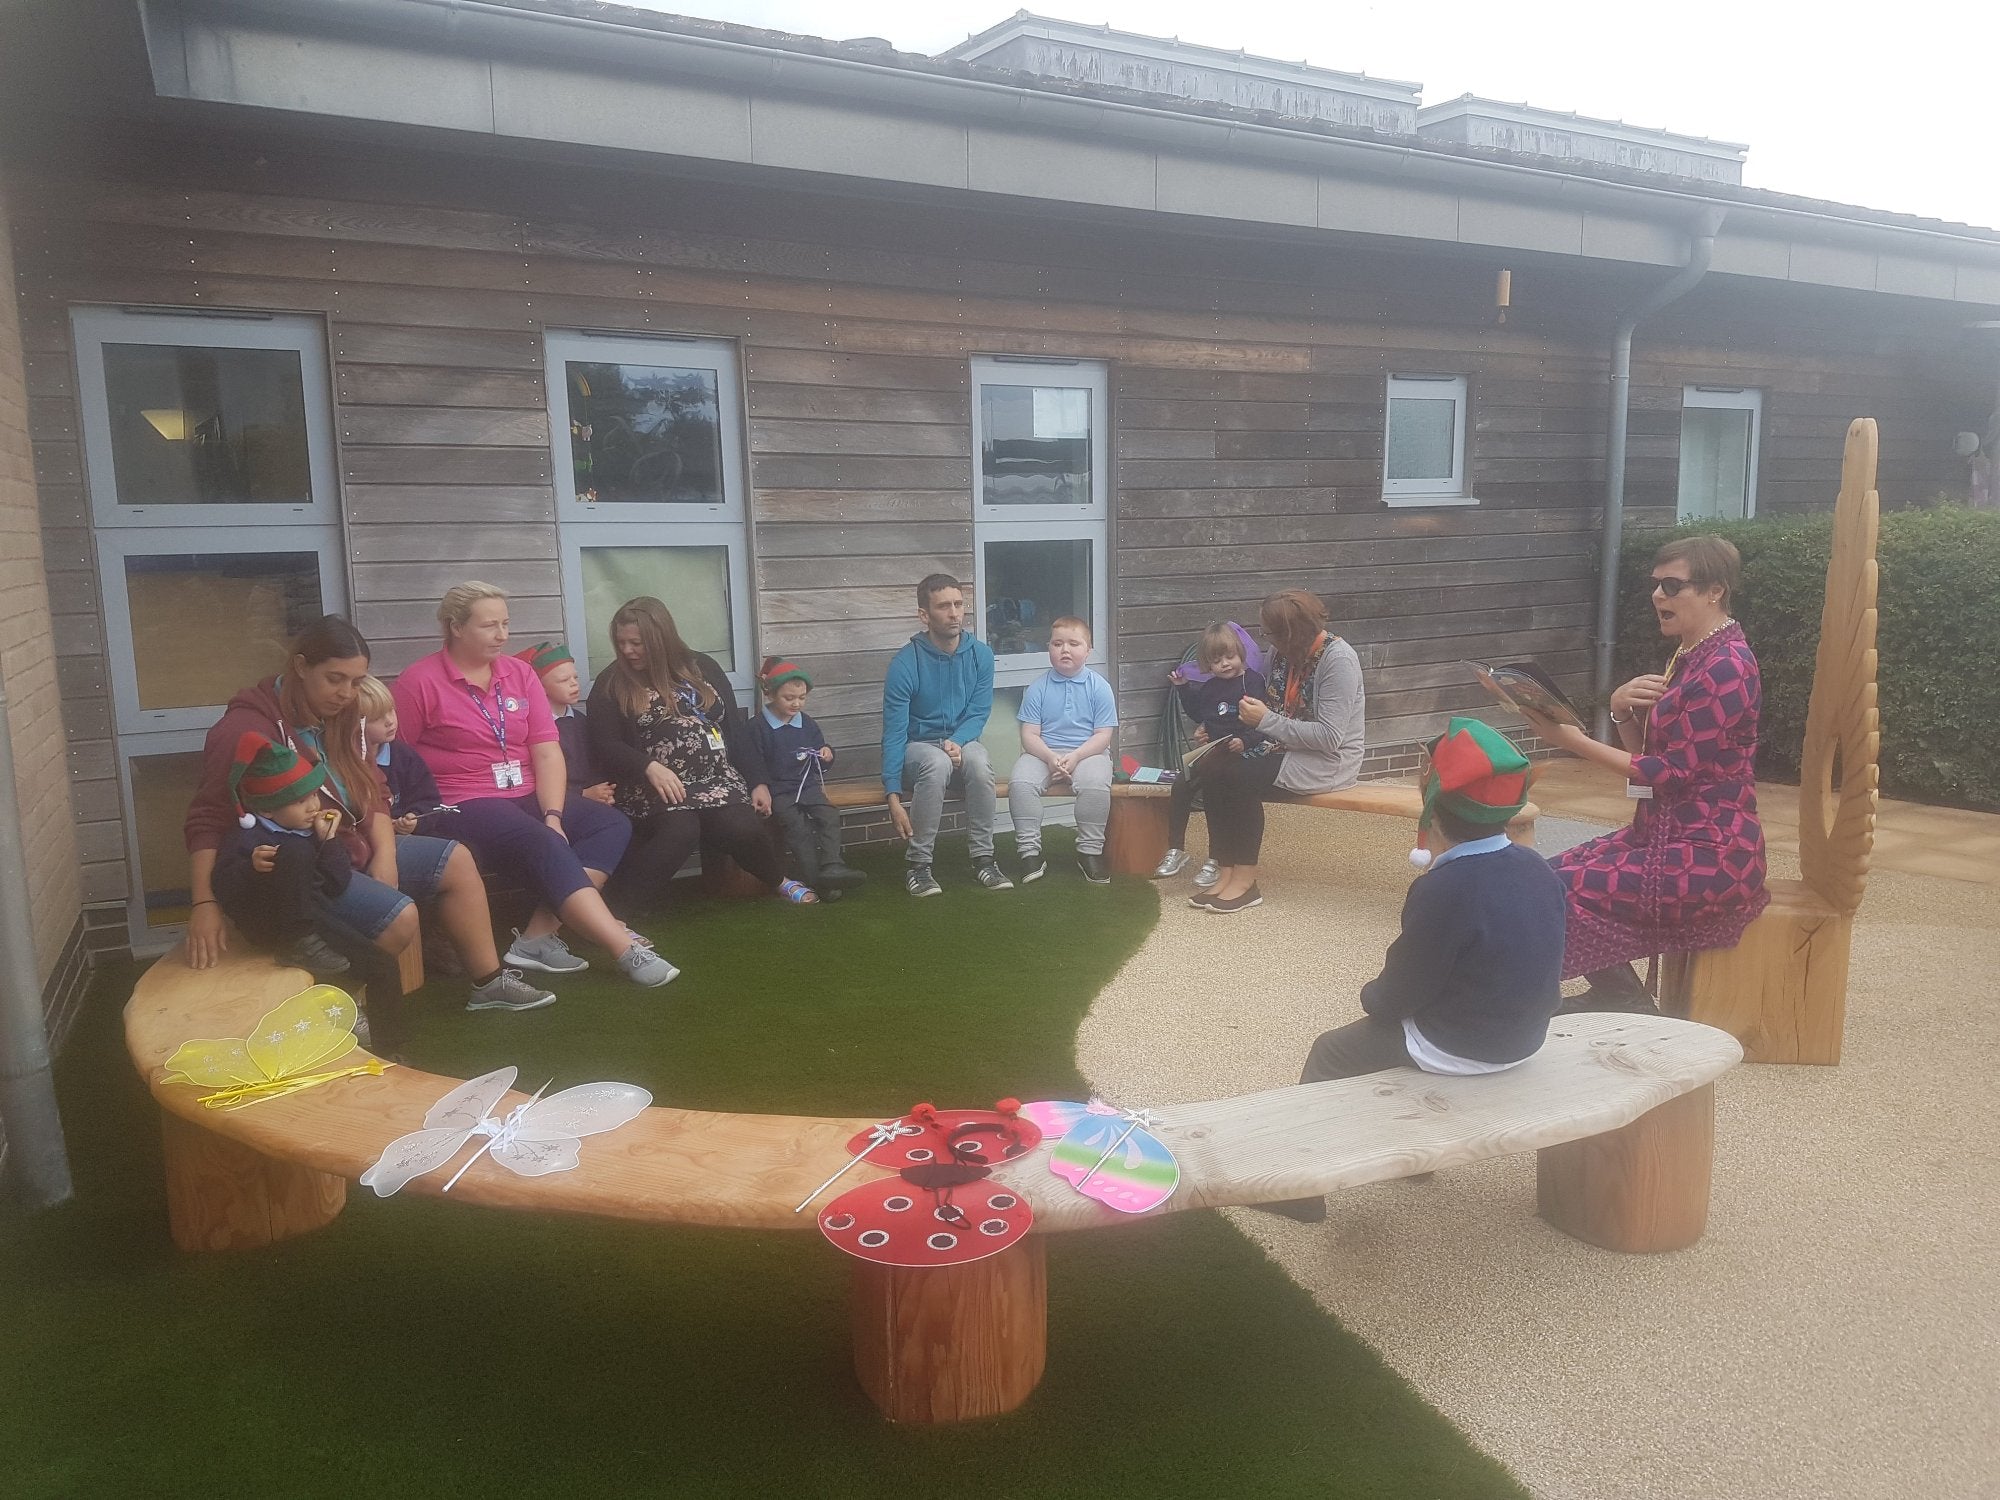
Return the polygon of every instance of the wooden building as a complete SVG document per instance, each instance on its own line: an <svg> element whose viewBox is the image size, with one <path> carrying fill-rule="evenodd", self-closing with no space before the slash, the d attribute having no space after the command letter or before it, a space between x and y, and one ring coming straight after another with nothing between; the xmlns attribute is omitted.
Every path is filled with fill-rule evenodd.
<svg viewBox="0 0 2000 1500"><path fill-rule="evenodd" d="M49 900L98 913L107 945L157 946L183 914L180 819L202 732L232 688L273 667L285 634L324 609L351 613L389 674L434 646L436 597L467 576L510 589L517 637L568 636L588 665L603 665L605 615L628 594L658 592L745 689L761 652L805 661L844 777L874 775L882 670L914 626L912 584L938 569L965 577L1002 665L994 743L1014 744L1006 690L1033 678L1053 613L1086 613L1124 706L1123 747L1143 757L1154 743L1166 669L1208 619L1251 619L1266 592L1295 584L1325 593L1368 670L1372 770L1405 769L1412 742L1480 701L1461 657L1531 653L1566 675L1587 670L1603 497L1609 343L1618 315L1686 264L1704 216L1722 212L1710 274L1637 334L1627 479L1632 519L1828 505L1850 416L1881 420L1885 501L1919 503L1960 482L1952 438L1991 409L1995 370L1966 325L2000 316L2000 237L1987 230L1311 120L566 0L31 0L0 13L0 224L10 223L47 611L38 635L57 674L69 784L23 786L25 802L68 796L79 877Z"/></svg>

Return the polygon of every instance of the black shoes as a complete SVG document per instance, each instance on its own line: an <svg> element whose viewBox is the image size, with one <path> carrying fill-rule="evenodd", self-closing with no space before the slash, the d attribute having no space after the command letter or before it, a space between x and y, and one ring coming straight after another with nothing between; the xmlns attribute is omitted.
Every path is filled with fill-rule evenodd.
<svg viewBox="0 0 2000 1500"><path fill-rule="evenodd" d="M822 867L817 878L807 883L823 895L829 891L840 891L857 888L865 884L868 878L866 873L840 863L835 863Z"/></svg>
<svg viewBox="0 0 2000 1500"><path fill-rule="evenodd" d="M1108 884L1111 878L1108 862L1102 854L1080 853L1077 857L1078 868L1089 883L1100 885Z"/></svg>
<svg viewBox="0 0 2000 1500"><path fill-rule="evenodd" d="M1014 883L1004 872L996 859L990 855L974 862L973 877L982 888L993 891L1013 889Z"/></svg>
<svg viewBox="0 0 2000 1500"><path fill-rule="evenodd" d="M912 864L907 866L905 880L906 888L911 897L922 898L942 894L942 888L934 878L929 865Z"/></svg>
<svg viewBox="0 0 2000 1500"><path fill-rule="evenodd" d="M1190 905L1215 914L1234 914L1261 905L1263 899L1259 887L1253 883L1242 895L1229 899L1218 898L1211 893L1199 893L1190 899Z"/></svg>
<svg viewBox="0 0 2000 1500"><path fill-rule="evenodd" d="M1045 857L1038 850L1019 854L1018 883L1024 885L1037 881L1047 875L1048 867Z"/></svg>

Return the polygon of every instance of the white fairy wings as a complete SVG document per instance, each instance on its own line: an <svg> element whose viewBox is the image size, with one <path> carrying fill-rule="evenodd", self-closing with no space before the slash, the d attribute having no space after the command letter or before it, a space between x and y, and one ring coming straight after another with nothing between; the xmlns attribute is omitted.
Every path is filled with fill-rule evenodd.
<svg viewBox="0 0 2000 1500"><path fill-rule="evenodd" d="M497 1119L490 1113L514 1083L518 1070L510 1065L458 1085L439 1100L425 1116L424 1127L393 1140L359 1182L386 1198L414 1179L446 1165L473 1136L485 1137L482 1145L445 1185L445 1192L484 1154L517 1174L530 1177L574 1169L580 1162L580 1138L614 1129L636 1117L652 1103L651 1093L635 1085L612 1082L589 1083L569 1088L544 1098L540 1094Z"/></svg>

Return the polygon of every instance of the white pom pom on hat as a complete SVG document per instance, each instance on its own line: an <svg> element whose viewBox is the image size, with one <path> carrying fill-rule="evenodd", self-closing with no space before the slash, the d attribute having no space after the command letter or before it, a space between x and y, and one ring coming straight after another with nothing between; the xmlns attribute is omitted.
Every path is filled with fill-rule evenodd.
<svg viewBox="0 0 2000 1500"><path fill-rule="evenodd" d="M237 820L240 827L246 830L256 827L256 820L253 815L246 811L240 814Z"/></svg>
<svg viewBox="0 0 2000 1500"><path fill-rule="evenodd" d="M1412 849L1409 854L1409 861L1412 866L1419 870L1427 869L1432 862L1433 857L1431 852L1426 848L1418 847Z"/></svg>

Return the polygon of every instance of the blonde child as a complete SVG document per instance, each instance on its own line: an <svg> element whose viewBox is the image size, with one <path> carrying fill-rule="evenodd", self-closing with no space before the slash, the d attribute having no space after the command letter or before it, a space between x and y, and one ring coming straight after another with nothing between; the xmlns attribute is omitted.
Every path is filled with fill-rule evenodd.
<svg viewBox="0 0 2000 1500"><path fill-rule="evenodd" d="M1049 647L1050 669L1025 691L1018 714L1023 752L1010 773L1009 802L1022 884L1040 879L1048 870L1041 849L1042 799L1051 783L1064 784L1075 794L1078 865L1086 880L1095 884L1109 883L1109 869L1103 853L1111 799L1112 770L1109 749L1117 718L1114 693L1104 678L1086 666L1093 638L1087 621L1066 615L1051 623Z"/></svg>
<svg viewBox="0 0 2000 1500"><path fill-rule="evenodd" d="M572 655L564 643L541 642L516 654L536 670L548 698L564 755L569 787L591 800L608 806L615 805L615 787L609 779L598 774L589 744L580 678Z"/></svg>
<svg viewBox="0 0 2000 1500"><path fill-rule="evenodd" d="M394 699L388 686L370 673L357 683L367 757L380 768L388 793L392 823L396 834L411 835L422 829L426 836L451 838L447 819L456 809L444 805L434 777L424 760L410 747L397 739L398 723Z"/></svg>

